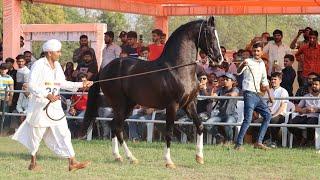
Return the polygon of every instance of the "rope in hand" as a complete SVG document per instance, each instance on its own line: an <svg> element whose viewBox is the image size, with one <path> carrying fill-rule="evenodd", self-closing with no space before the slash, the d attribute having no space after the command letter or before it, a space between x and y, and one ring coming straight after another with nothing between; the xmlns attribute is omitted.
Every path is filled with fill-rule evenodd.
<svg viewBox="0 0 320 180"><path fill-rule="evenodd" d="M49 106L52 102L53 101L49 101L45 107L42 109L46 111L46 114L49 119L53 121L59 121L66 117L66 114L60 118L58 118L56 119L51 117L48 112L48 108ZM83 88L83 90L81 94L80 98L78 98L75 102L70 105L70 107L74 106L75 105L81 100L84 95L85 91L85 88ZM65 98L63 96L59 96L62 98L60 99L63 104L68 105Z"/></svg>
<svg viewBox="0 0 320 180"><path fill-rule="evenodd" d="M151 71L150 71L139 73L117 77L105 79L94 81L93 80L93 84L101 82L113 81L116 80L123 79L127 78L140 76L154 73L158 72L167 71L171 71L175 69L196 64L196 62L192 62L187 64L179 65L176 66L163 68ZM55 121L59 121L65 118L66 116L66 114L60 118L58 118L56 119L51 117L48 112L48 108L52 101L49 101L45 107L42 109L47 112L46 113L46 114L50 120ZM70 105L71 107L78 103L84 95L85 91L85 89L84 87L80 98L76 101ZM64 99L63 101L61 98L61 102L67 105L65 98Z"/></svg>

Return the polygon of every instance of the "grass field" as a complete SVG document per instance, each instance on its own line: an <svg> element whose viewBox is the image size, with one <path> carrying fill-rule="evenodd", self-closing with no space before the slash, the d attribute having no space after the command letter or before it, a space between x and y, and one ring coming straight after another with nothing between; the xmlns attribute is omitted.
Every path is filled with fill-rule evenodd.
<svg viewBox="0 0 320 180"><path fill-rule="evenodd" d="M195 148L193 144L183 144L173 143L171 150L172 159L177 164L177 169L165 169L164 162L162 157L163 151L163 143L153 143L149 144L145 142L133 143L128 143L134 155L139 159L140 163L136 165L132 165L126 160L122 163L115 163L111 154L111 141L96 141L89 142L75 140L73 143L78 160L91 160L92 164L87 169L76 171L71 173L67 171L67 161L56 157L44 144L40 147L38 163L43 167L42 171L37 173L28 171L29 155L24 147L6 137L0 137L0 179L63 179L320 179L320 155L315 153L315 149L287 149L279 148L267 152L255 149L247 145L244 152L239 152L235 151L231 148L220 146L205 145L204 149L205 157L205 165L198 165L194 159ZM120 154L124 155L122 148Z"/></svg>

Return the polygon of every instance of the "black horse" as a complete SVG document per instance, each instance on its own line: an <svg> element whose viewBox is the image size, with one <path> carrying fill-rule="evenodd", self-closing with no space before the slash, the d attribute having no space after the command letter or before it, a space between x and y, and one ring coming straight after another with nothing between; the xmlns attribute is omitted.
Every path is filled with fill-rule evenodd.
<svg viewBox="0 0 320 180"><path fill-rule="evenodd" d="M137 104L147 107L161 109L166 109L166 137L165 158L167 167L174 168L175 166L170 157L170 145L173 132L173 128L177 110L181 108L186 112L189 118L193 120L197 130L197 146L196 159L198 163L203 163L203 126L197 115L195 100L198 90L198 82L196 76L196 64L194 62L197 57L198 48L202 49L213 63L219 64L223 61L214 22L214 18L212 16L207 20L201 20L193 21L183 25L173 32L165 46L162 55L155 61L149 62L143 61L128 57L115 59L100 71L99 79L102 80L162 69L167 68L169 70L117 80L100 82L100 86L105 96L106 100L111 106L114 113L114 117L111 123L113 154L117 160L122 161L121 157L118 150L118 140L124 148L126 155L131 161L136 164L137 160L131 153L123 139L123 128L125 119L131 114L134 107ZM95 106L92 102L92 97L97 97L91 94L97 94L99 90L97 89L89 91L88 108L85 115L85 120L92 119L96 114ZM181 65L188 65L181 67L174 68Z"/></svg>

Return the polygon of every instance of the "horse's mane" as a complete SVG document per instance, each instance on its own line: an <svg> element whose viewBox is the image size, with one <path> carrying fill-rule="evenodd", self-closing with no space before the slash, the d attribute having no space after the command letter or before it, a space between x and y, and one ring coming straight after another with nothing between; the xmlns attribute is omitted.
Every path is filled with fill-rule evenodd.
<svg viewBox="0 0 320 180"><path fill-rule="evenodd" d="M172 37L176 37L174 38L178 37L183 33L186 33L191 32L187 30L190 28L194 28L195 25L199 23L201 23L205 20L201 19L198 19L200 20L195 20L182 25L173 32L169 38L167 42L167 43L171 43L171 41L175 41L177 40Z"/></svg>

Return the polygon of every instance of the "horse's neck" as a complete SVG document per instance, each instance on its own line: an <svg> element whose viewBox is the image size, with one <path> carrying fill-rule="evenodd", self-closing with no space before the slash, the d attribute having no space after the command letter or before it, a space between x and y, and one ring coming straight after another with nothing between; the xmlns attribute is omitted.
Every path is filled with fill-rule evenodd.
<svg viewBox="0 0 320 180"><path fill-rule="evenodd" d="M180 36L173 39L170 39L170 40L165 47L163 54L163 56L161 56L161 59L164 63L169 64L173 66L177 65L181 65L191 63L195 61L197 56L196 55L196 51L197 53L195 42L192 40L186 35L178 35Z"/></svg>

